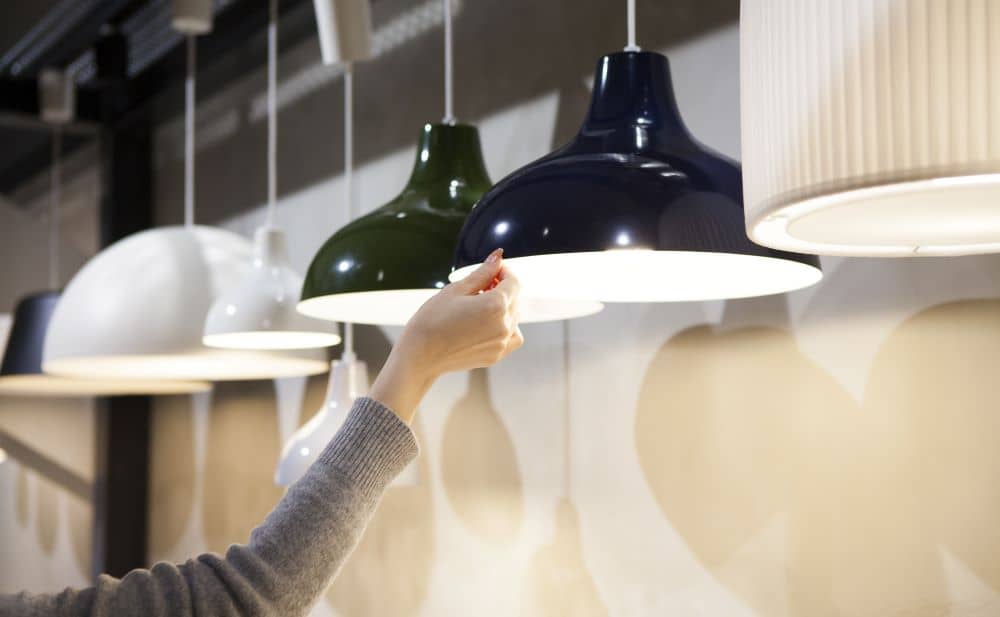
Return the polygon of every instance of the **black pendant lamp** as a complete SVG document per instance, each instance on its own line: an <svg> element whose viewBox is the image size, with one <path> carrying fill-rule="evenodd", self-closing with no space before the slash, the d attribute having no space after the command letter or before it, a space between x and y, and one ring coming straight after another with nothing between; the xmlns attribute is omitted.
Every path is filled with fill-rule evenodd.
<svg viewBox="0 0 1000 617"><path fill-rule="evenodd" d="M475 126L456 123L452 111L452 73L450 0L443 0L445 35L445 113L442 122L423 126L420 134L416 160L408 183L394 200L338 230L319 249L306 274L298 310L311 317L354 323L388 325L404 325L424 302L447 284L457 237L467 216L475 203L492 184L485 169L478 132ZM521 322L534 322L583 316L598 312L603 306L599 302L567 301L535 298L525 293L521 305ZM350 183L350 68L345 76L347 151L345 177Z"/></svg>
<svg viewBox="0 0 1000 617"><path fill-rule="evenodd" d="M667 58L657 53L641 51L631 43L625 51L604 56L597 64L590 110L577 136L565 146L506 177L482 197L467 220L459 238L452 281L463 277L495 248L504 248L505 263L520 277L524 292L557 298L625 302L686 301L747 297L785 292L812 285L822 278L818 257L768 249L750 242L745 233L740 165L698 143L684 126L674 97ZM630 40L634 35L634 5L629 1Z"/></svg>

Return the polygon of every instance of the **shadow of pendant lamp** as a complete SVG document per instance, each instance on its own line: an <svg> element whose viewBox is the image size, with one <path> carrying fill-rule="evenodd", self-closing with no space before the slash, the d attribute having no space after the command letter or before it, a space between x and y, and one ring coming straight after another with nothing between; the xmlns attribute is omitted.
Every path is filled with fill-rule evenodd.
<svg viewBox="0 0 1000 617"><path fill-rule="evenodd" d="M0 395L39 396L86 396L140 394L171 394L204 391L210 387L209 383L192 381L83 379L50 375L42 371L43 347L51 318L60 299L60 293L54 290L59 286L59 211L61 175L60 154L61 134L57 126L52 133L52 159L49 213L49 290L31 294L21 299L16 305L0 368ZM60 98L64 104L43 97L43 119L52 122L66 123L72 119L72 82L65 74L46 70L40 80L44 86L69 94Z"/></svg>
<svg viewBox="0 0 1000 617"><path fill-rule="evenodd" d="M416 160L409 181L399 196L387 204L345 226L328 239L315 256L306 274L299 311L313 317L363 324L404 325L424 302L447 284L457 237L467 216L476 202L492 185L485 168L477 129L473 126L455 123L452 113L450 3L444 0L445 52L445 117L441 123L425 125L420 134ZM522 299L521 322L542 321L588 315L601 309L598 302L541 301L526 295Z"/></svg>
<svg viewBox="0 0 1000 617"><path fill-rule="evenodd" d="M566 146L509 175L483 196L466 222L459 238L452 281L464 277L495 248L503 247L506 264L519 276L525 294L607 302L695 301L767 295L800 289L822 279L817 257L772 250L752 243L745 234L740 166L699 144L684 126L674 98L667 59L663 55L638 50L634 43L634 8L630 0L630 43L625 51L607 55L597 63L591 107L578 135Z"/></svg>
<svg viewBox="0 0 1000 617"><path fill-rule="evenodd" d="M45 342L43 365L44 371L65 376L93 378L155 378L223 380L262 379L318 374L327 371L327 362L319 351L274 352L212 349L201 343L206 316L216 299L236 281L244 279L253 254L249 241L226 230L194 224L194 191L195 37L188 31L185 130L185 224L142 231L118 241L89 261L68 285L54 313ZM180 2L178 8L191 4Z"/></svg>

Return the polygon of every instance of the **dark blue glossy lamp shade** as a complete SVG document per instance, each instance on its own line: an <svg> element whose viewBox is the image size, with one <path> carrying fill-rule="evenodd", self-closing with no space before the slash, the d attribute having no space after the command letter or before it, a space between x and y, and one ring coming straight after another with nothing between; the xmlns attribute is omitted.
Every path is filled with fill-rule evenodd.
<svg viewBox="0 0 1000 617"><path fill-rule="evenodd" d="M750 242L745 233L741 171L739 165L699 144L684 126L674 98L666 56L649 52L623 52L606 55L598 62L590 111L578 135L569 144L504 178L481 198L466 221L459 237L452 280L461 278L493 250L501 246L509 267L520 277L525 292L541 297L606 301L674 301L734 298L780 293L812 285L822 278L817 257L768 249Z"/></svg>
<svg viewBox="0 0 1000 617"><path fill-rule="evenodd" d="M45 334L48 324L59 298L59 293L55 291L42 291L22 298L16 305L10 330L0 369L0 378L21 375L41 374L42 351Z"/></svg>

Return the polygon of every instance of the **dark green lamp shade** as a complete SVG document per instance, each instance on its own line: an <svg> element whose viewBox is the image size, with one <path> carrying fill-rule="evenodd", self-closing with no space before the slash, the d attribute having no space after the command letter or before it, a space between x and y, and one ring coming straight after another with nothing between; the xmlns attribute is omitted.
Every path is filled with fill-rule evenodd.
<svg viewBox="0 0 1000 617"><path fill-rule="evenodd" d="M485 168L477 129L469 125L426 124L421 131L415 164L409 181L399 196L387 204L345 226L330 237L318 251L306 273L298 311L313 317L344 322L389 325L404 325L427 299L447 284L458 236L466 218L476 202L492 185ZM524 307L521 314L531 320L533 311L537 320L566 317L596 312L601 305L593 303L561 303L553 307L539 301L540 312Z"/></svg>

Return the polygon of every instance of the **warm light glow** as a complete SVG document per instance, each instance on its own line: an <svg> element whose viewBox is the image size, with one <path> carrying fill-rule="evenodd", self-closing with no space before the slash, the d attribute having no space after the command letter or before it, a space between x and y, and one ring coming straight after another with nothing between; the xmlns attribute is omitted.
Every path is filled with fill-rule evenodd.
<svg viewBox="0 0 1000 617"><path fill-rule="evenodd" d="M901 256L922 255L958 255L1000 252L1000 174L977 175L927 179L851 189L791 202L768 209L757 219L749 222L749 236L758 243L785 250L837 255Z"/></svg>
<svg viewBox="0 0 1000 617"><path fill-rule="evenodd" d="M203 343L209 347L250 350L257 349L261 350L306 349L335 346L341 342L341 337L335 333L302 331L246 331L207 335L203 336Z"/></svg>
<svg viewBox="0 0 1000 617"><path fill-rule="evenodd" d="M208 382L198 381L145 380L141 379L129 380L83 379L43 374L25 374L0 377L0 395L35 396L103 396L139 394L156 395L182 394L208 391L212 387Z"/></svg>
<svg viewBox="0 0 1000 617"><path fill-rule="evenodd" d="M0 448L0 464L3 464L8 459L8 455L4 449Z"/></svg>
<svg viewBox="0 0 1000 617"><path fill-rule="evenodd" d="M409 289L335 294L311 298L298 303L298 310L304 314L315 318L354 323L382 325L405 325L421 306L439 290L433 289ZM599 312L603 307L599 302L574 300L570 301L542 299L523 294L521 299L520 318L521 323L530 323L575 318Z"/></svg>
<svg viewBox="0 0 1000 617"><path fill-rule="evenodd" d="M712 300L767 295L795 290L814 284L822 278L822 272L815 267L786 259L725 253L678 251L625 250L554 254L505 259L504 263L519 277L525 296L550 297L571 300L596 300L604 302L652 302ZM452 273L451 280L460 280L477 267L472 265Z"/></svg>
<svg viewBox="0 0 1000 617"><path fill-rule="evenodd" d="M188 380L196 379L221 380L242 380L265 379L320 374L327 371L327 363L321 360L295 356L291 354L269 354L265 352L215 350L206 348L178 354L152 354L79 357L70 356L47 361L42 366L47 373L73 377L109 379L145 379L162 378Z"/></svg>

